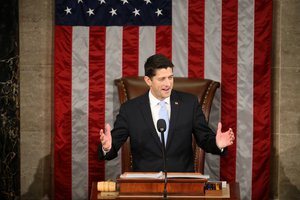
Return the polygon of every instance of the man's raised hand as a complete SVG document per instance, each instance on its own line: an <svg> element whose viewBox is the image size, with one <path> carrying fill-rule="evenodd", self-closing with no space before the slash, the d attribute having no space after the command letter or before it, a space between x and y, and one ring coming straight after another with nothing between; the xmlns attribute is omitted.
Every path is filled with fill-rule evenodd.
<svg viewBox="0 0 300 200"><path fill-rule="evenodd" d="M220 121L218 124L217 134L216 135L216 140L217 146L221 149L226 147L232 145L235 139L234 134L231 128L227 129L229 130L225 132L222 132L222 125Z"/></svg>
<svg viewBox="0 0 300 200"><path fill-rule="evenodd" d="M106 124L105 127L105 133L102 128L100 131L100 139L102 146L103 150L105 151L109 151L111 148L112 143L111 132L111 128L109 124Z"/></svg>

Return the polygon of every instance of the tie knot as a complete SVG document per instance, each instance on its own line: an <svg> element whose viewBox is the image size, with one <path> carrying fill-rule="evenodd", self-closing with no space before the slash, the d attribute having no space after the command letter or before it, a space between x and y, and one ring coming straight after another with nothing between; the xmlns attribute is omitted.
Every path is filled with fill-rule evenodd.
<svg viewBox="0 0 300 200"><path fill-rule="evenodd" d="M161 107L165 107L166 102L164 101L160 101L159 103Z"/></svg>

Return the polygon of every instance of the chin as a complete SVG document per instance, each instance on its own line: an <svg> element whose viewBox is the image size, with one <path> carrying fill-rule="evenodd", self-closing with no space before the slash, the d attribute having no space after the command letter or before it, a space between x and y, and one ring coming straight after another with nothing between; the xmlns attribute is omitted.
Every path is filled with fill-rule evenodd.
<svg viewBox="0 0 300 200"><path fill-rule="evenodd" d="M164 99L170 97L170 94L167 94L163 95L163 97Z"/></svg>

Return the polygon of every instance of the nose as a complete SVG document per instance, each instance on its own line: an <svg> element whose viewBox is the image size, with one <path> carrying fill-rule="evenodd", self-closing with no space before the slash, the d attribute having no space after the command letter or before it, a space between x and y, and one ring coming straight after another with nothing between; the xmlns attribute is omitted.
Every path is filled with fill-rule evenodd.
<svg viewBox="0 0 300 200"><path fill-rule="evenodd" d="M171 80L167 79L165 79L164 84L166 86L170 86L171 84Z"/></svg>

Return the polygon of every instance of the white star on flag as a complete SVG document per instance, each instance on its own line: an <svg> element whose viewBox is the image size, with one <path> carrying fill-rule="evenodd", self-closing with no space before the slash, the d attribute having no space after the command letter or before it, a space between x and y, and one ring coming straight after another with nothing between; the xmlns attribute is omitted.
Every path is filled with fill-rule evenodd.
<svg viewBox="0 0 300 200"><path fill-rule="evenodd" d="M106 4L105 0L97 0L100 2L101 6L102 4Z"/></svg>
<svg viewBox="0 0 300 200"><path fill-rule="evenodd" d="M143 0L147 3L146 4L150 3L151 4L152 3L151 0Z"/></svg>
<svg viewBox="0 0 300 200"><path fill-rule="evenodd" d="M157 11L155 13L158 15L156 16L162 15L162 10L161 9L157 9Z"/></svg>
<svg viewBox="0 0 300 200"><path fill-rule="evenodd" d="M128 1L126 0L121 0L122 3L123 1L123 5L127 3L128 5Z"/></svg>
<svg viewBox="0 0 300 200"><path fill-rule="evenodd" d="M94 9L88 8L90 9L86 12L90 15L88 16L94 15Z"/></svg>
<svg viewBox="0 0 300 200"><path fill-rule="evenodd" d="M111 16L117 15L117 9L113 9L113 7L109 13L111 13Z"/></svg>
<svg viewBox="0 0 300 200"><path fill-rule="evenodd" d="M73 14L71 12L71 8L67 7L66 8L64 11L66 12L66 15L71 14Z"/></svg>
<svg viewBox="0 0 300 200"><path fill-rule="evenodd" d="M135 10L131 13L134 13L135 16L140 15L139 11L140 13L140 10L137 10L135 7Z"/></svg>

